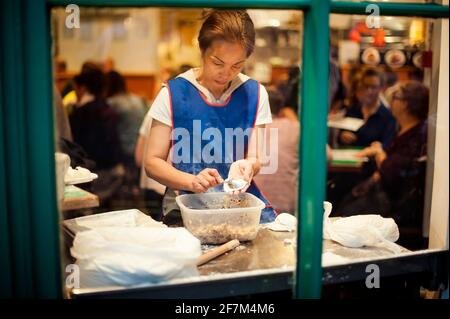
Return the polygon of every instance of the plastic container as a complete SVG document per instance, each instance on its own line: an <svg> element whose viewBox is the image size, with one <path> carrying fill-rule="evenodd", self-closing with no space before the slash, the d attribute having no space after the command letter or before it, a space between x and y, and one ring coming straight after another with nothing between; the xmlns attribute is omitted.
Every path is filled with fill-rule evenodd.
<svg viewBox="0 0 450 319"><path fill-rule="evenodd" d="M189 194L177 196L176 201L180 208L184 226L196 237L204 244L220 244L235 239L242 241L249 241L256 238L259 228L259 224L261 213L265 205L260 199L249 193L245 193L237 195L231 195L224 192Z"/></svg>
<svg viewBox="0 0 450 319"><path fill-rule="evenodd" d="M58 206L61 212L64 198L65 187L64 178L65 175L67 171L70 166L70 158L67 154L58 152L55 152L56 174L56 179L57 183L56 187L57 191Z"/></svg>

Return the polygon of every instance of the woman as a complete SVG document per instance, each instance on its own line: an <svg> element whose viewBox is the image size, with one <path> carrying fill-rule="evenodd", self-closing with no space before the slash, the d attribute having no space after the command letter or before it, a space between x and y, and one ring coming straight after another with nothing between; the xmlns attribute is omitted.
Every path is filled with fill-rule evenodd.
<svg viewBox="0 0 450 319"><path fill-rule="evenodd" d="M420 227L422 217L425 161L427 134L427 125L426 120L428 113L428 90L422 83L415 81L408 81L399 85L397 91L393 94L391 106L392 113L399 125L400 129L397 135L385 151L379 141L373 143L357 155L364 157L373 157L377 165L377 169L370 178L356 186L352 191L351 199L347 200L348 204L340 208L339 212L346 215L358 214L370 211L393 217L400 226L411 226ZM376 197L378 202L371 201L377 193L381 196ZM387 203L382 203L383 198ZM375 187L379 188L377 192Z"/></svg>
<svg viewBox="0 0 450 319"><path fill-rule="evenodd" d="M247 191L257 196L265 202L266 206L261 215L261 222L269 222L274 220L275 212L251 180L260 170L259 152L256 148L258 137L258 130L253 130L253 134L227 139L226 135L232 132L246 132L255 128L264 128L266 124L271 123L271 116L267 93L264 87L240 72L254 49L255 35L253 23L245 10L212 10L207 14L198 36L199 44L202 56L202 66L188 71L169 81L163 86L149 111L153 119L144 165L148 176L171 189L166 192L162 210L166 214L175 208L173 199L176 194L173 190L196 193L211 191L221 191L224 178L228 177L244 179L248 184L240 192ZM166 161L172 143L171 164Z"/></svg>
<svg viewBox="0 0 450 319"><path fill-rule="evenodd" d="M106 84L106 96L108 105L117 113L118 119L117 126L120 144L124 155L124 160L126 165L134 164L134 153L139 127L143 120L145 115L145 103L140 97L130 93L127 88L125 79L121 74L116 71L110 71L105 74Z"/></svg>
<svg viewBox="0 0 450 319"><path fill-rule="evenodd" d="M80 145L86 152L96 163L96 168L100 170L110 169L120 163L122 156L117 129L117 113L108 105L103 97L104 83L104 76L100 68L94 65L90 65L83 68L82 72L74 77L73 82L77 98L77 103L74 111L70 114L69 118L74 142Z"/></svg>

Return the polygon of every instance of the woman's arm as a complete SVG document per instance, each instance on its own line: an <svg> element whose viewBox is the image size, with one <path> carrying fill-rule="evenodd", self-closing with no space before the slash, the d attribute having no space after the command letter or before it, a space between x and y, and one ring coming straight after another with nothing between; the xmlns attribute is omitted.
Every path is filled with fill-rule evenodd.
<svg viewBox="0 0 450 319"><path fill-rule="evenodd" d="M236 179L243 179L247 182L246 186L238 191L233 191L232 194L237 194L245 192L248 188L253 177L259 172L261 167L260 158L262 157L263 143L265 143L265 134L263 134L263 130L265 130L265 125L258 125L252 130L248 147L247 153L244 159L238 160L232 163L228 175L229 178Z"/></svg>
<svg viewBox="0 0 450 319"><path fill-rule="evenodd" d="M169 153L171 140L171 127L168 126L154 119L151 128L150 135L147 141L148 145L144 164L147 175L162 184L170 188L180 190L185 190L195 192L204 192L209 188L223 182L217 170L208 168L204 170L197 175L193 175L179 170L175 168L166 161Z"/></svg>
<svg viewBox="0 0 450 319"><path fill-rule="evenodd" d="M383 148L383 145L379 142L377 141L372 143L369 147L367 147L356 154L354 154L358 157L374 157L376 164L379 169L387 157L387 155Z"/></svg>

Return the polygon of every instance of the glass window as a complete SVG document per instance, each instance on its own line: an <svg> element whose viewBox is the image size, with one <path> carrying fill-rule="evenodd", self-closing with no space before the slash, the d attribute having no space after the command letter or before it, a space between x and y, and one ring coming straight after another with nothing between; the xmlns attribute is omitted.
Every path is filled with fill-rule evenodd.
<svg viewBox="0 0 450 319"><path fill-rule="evenodd" d="M402 17L380 16L380 26L375 28L368 25L366 16L331 14L330 21L332 66L330 72L329 144L330 148L327 179L327 200L333 204L333 217L344 217L362 214L376 214L393 218L399 229L398 245L410 250L418 250L436 246L430 238L446 232L439 229L433 236L437 224L432 220L441 220L445 223L445 214L432 209L444 197L432 196L438 190L433 180L437 170L444 169L435 157L447 138L438 134L442 130L448 132L448 126L442 122L445 115L443 100L448 99L448 94L440 88L442 83L448 83L448 73L439 61L448 54L448 44L440 38L447 21ZM445 242L441 241L440 248L445 247ZM441 180L442 185L449 184Z"/></svg>
<svg viewBox="0 0 450 319"><path fill-rule="evenodd" d="M256 149L261 166L248 191L264 202L261 221L266 223L275 219L275 208L290 225L277 225L294 231L298 192L299 98L303 21L301 11L247 10L255 29L255 44L253 53L247 60L247 52L228 43L228 47L213 41L202 54L198 42L204 11L200 9L134 8L80 8L79 12L79 28L75 26L77 17L72 17L62 8L52 8L52 37L56 106L61 114L57 123L58 151L70 156L70 168L64 155L59 154L59 166L65 173L64 197L61 207L63 230L63 271L66 276L67 297L82 298L94 288L101 288L97 293L106 295L110 293L107 285L127 287L122 294L131 294L130 285L162 283L170 279L181 280L194 274L205 280L219 274L238 282L240 277L258 273L268 280L274 271L281 272L290 283L296 263L295 232L280 232L258 227L260 217L245 213L235 217L247 220L221 222L214 217L201 221L197 228L187 222L188 216L170 208L174 203L174 190L178 181L167 182L172 186L165 195L164 174L159 175L148 162L149 149L167 148L161 171L169 170L167 159L180 171L194 175L199 174L201 165L184 166L178 161L176 149L183 139L177 137L177 129L185 129L191 134L192 144L188 143L188 154L195 156L195 121L206 121L202 129L216 130L220 136L215 141L201 132L201 161L206 161L208 142L215 145L213 152L225 151L210 166L218 170L222 178L233 177L241 155L229 153L228 145L217 146L217 141L227 143L227 130L251 127L266 128L252 131L250 136L235 134L236 148L242 136L248 160L255 156L252 146L254 136L258 136L260 148ZM235 237L237 232L242 243L232 251L196 268L186 250L195 256L200 248L204 253ZM217 291L205 291L200 287L172 291L173 296L226 296L249 291L243 285L238 290L232 284L219 286ZM169 236L163 232L184 225L191 233L177 234L186 241L183 247L167 242L158 243L152 233ZM84 228L95 229L104 238L98 238L105 245L101 252L94 249L95 245L83 246L86 234L80 235ZM173 131L173 149L169 150L172 137L153 139L155 121ZM92 256L110 258L110 264L102 271L98 268L89 273ZM145 249L149 257L147 261L156 271L142 270L142 261L133 250ZM155 245L140 246L133 240L131 233L155 240ZM228 84L216 95L214 82L225 80ZM182 102L180 85L189 92L191 101ZM128 266L141 276L139 280L120 266L129 262ZM250 102L244 107L249 110L247 119L240 103L246 99ZM146 296L161 296L154 290L141 292ZM255 289L251 295L272 292L268 288L263 290ZM291 287L287 283L282 294L291 296ZM121 280L113 281L112 271L119 271ZM128 244L129 250L116 255L111 251L123 249ZM139 232L148 225L156 227L144 234ZM193 235L201 240L201 247L192 243ZM166 263L155 251L155 246L168 247L159 251ZM249 200L240 205L260 206ZM172 264L185 264L182 272ZM145 166L153 175L152 179L146 175ZM100 225L114 227L111 233ZM184 115L183 107L193 109ZM73 275L79 270L79 282ZM178 81L161 85L178 77ZM203 108L200 113L193 108ZM230 163L222 162L231 158Z"/></svg>

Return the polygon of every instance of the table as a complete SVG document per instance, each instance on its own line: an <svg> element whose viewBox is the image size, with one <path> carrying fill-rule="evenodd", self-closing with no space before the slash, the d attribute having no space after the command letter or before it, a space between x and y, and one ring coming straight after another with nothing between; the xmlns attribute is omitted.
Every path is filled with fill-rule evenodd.
<svg viewBox="0 0 450 319"><path fill-rule="evenodd" d="M65 186L64 198L62 208L63 211L73 210L78 209L98 207L99 205L99 199L97 195L93 194L73 185Z"/></svg>
<svg viewBox="0 0 450 319"><path fill-rule="evenodd" d="M328 163L328 172L353 172L360 173L364 162L360 160L352 159L352 154L358 152L363 149L359 147L348 147L344 148L332 149L331 151L333 155L333 159Z"/></svg>
<svg viewBox="0 0 450 319"><path fill-rule="evenodd" d="M360 173L362 168L363 164L362 162L356 163L348 161L349 162L343 161L334 161L332 160L328 165L328 172L335 173Z"/></svg>
<svg viewBox="0 0 450 319"><path fill-rule="evenodd" d="M115 287L91 289L73 289L70 298L208 298L225 297L283 291L292 289L296 260L295 233L279 232L273 232L267 229L261 229L253 242L242 243L239 247L199 267L200 276L189 278L173 280L168 282L136 288ZM324 240L323 247L323 252L337 254L350 259L342 264L330 265L323 267L323 284L326 285L366 279L366 266L371 263L376 263L380 268L381 276L391 276L417 272L442 273L440 280L445 282L445 271L438 272L438 268L448 269L448 251L432 251L410 252L403 248L399 256L383 248L368 247L357 249L347 248L328 240Z"/></svg>

